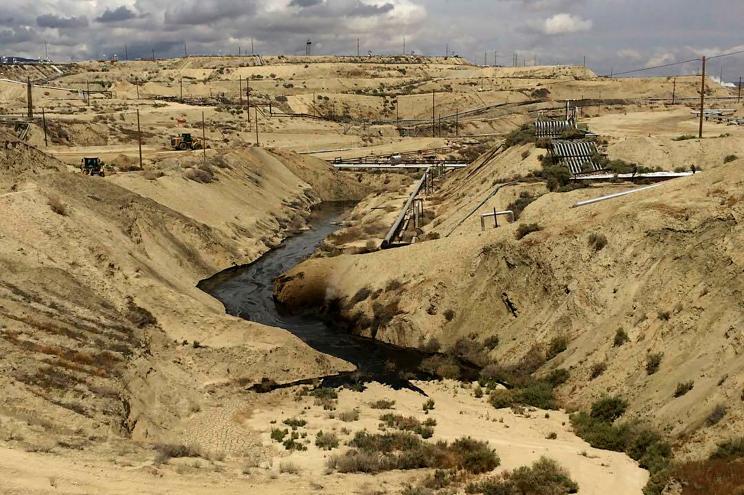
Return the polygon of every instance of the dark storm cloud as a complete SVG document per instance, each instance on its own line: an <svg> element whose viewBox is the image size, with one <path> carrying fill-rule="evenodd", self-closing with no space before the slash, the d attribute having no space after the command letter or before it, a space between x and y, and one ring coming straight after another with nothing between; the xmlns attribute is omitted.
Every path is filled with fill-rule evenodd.
<svg viewBox="0 0 744 495"><path fill-rule="evenodd" d="M108 8L105 10L103 14L95 19L97 22L104 23L109 23L126 21L137 17L137 14L126 6L122 5L117 8L112 10Z"/></svg>
<svg viewBox="0 0 744 495"><path fill-rule="evenodd" d="M45 14L37 17L36 22L39 27L48 28L57 28L61 29L87 27L88 25L88 20L86 16L72 17L64 17L53 14Z"/></svg>
<svg viewBox="0 0 744 495"><path fill-rule="evenodd" d="M310 7L324 3L323 2L323 0L292 0L289 5L292 7L296 7L305 8Z"/></svg>
<svg viewBox="0 0 744 495"><path fill-rule="evenodd" d="M175 25L200 25L217 22L223 20L234 20L246 17L252 15L256 12L256 1L234 0L184 0L166 9L164 19L166 24Z"/></svg>
<svg viewBox="0 0 744 495"><path fill-rule="evenodd" d="M487 51L489 63L509 64L515 52L519 58L542 63L578 64L586 55L590 68L600 73L616 72L651 65L660 60L684 60L704 54L722 53L742 44L741 21L744 16L744 2L731 0L630 0L87 0L45 0L36 3L25 0L0 0L1 55L37 57L48 40L50 57L57 60L106 57L122 53L125 43L136 56L150 56L153 48L159 57L182 55L185 41L191 54L237 53L239 46L245 50L254 39L256 51L266 54L303 54L305 41L311 37L315 54L356 54L356 39L360 38L362 53L401 53L405 36L407 50L425 54L443 54L446 48L481 64ZM744 69L744 57L712 61L715 72L725 62L724 76L737 77ZM690 65L669 69L669 74L694 70Z"/></svg>

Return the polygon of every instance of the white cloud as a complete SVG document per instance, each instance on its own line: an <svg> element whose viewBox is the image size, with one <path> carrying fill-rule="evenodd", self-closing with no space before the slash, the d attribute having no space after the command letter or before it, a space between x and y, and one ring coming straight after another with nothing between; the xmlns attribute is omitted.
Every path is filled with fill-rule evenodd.
<svg viewBox="0 0 744 495"><path fill-rule="evenodd" d="M648 68L668 64L676 61L676 55L671 52L659 52L648 60L644 66Z"/></svg>
<svg viewBox="0 0 744 495"><path fill-rule="evenodd" d="M548 35L556 35L573 33L591 30L593 25L593 21L566 13L559 13L545 20L542 27L542 31Z"/></svg>
<svg viewBox="0 0 744 495"><path fill-rule="evenodd" d="M639 60L643 57L639 51L632 49L622 49L617 52L617 56L624 59L633 60Z"/></svg>

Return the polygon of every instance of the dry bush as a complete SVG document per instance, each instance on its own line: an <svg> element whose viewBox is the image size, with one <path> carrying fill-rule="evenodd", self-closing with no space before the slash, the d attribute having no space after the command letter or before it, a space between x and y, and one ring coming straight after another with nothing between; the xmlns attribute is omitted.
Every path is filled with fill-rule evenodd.
<svg viewBox="0 0 744 495"><path fill-rule="evenodd" d="M590 372L590 380L594 380L600 376L606 371L607 367L607 362L599 362L592 365Z"/></svg>
<svg viewBox="0 0 744 495"><path fill-rule="evenodd" d="M202 457L202 453L197 449L193 447L180 444L172 444L160 443L152 446L157 453L155 460L155 464L162 464L167 463L169 459L173 458L196 457Z"/></svg>
<svg viewBox="0 0 744 495"><path fill-rule="evenodd" d="M205 184L214 182L216 179L212 171L208 168L190 168L186 170L184 175L188 179L196 182Z"/></svg>
<svg viewBox="0 0 744 495"><path fill-rule="evenodd" d="M646 371L648 375L654 375L658 370L662 361L663 353L651 353L647 355L646 366Z"/></svg>
<svg viewBox="0 0 744 495"><path fill-rule="evenodd" d="M598 252L605 248L607 245L608 241L605 235L600 233L594 233L594 232L589 235L588 242L589 246Z"/></svg>
<svg viewBox="0 0 744 495"><path fill-rule="evenodd" d="M394 409L395 404L395 400L380 399L369 404L370 408L380 410L385 410Z"/></svg>
<svg viewBox="0 0 744 495"><path fill-rule="evenodd" d="M143 328L151 326L157 326L158 322L154 315L146 309L135 304L132 298L128 298L126 319L139 328Z"/></svg>
<svg viewBox="0 0 744 495"><path fill-rule="evenodd" d="M360 414L357 409L352 409L354 410L345 411L338 413L338 419L344 422L354 422L359 420Z"/></svg>
<svg viewBox="0 0 744 495"><path fill-rule="evenodd" d="M674 398L678 398L683 396L693 389L694 385L694 381L690 380L692 381L682 382L678 383L674 393Z"/></svg>
<svg viewBox="0 0 744 495"><path fill-rule="evenodd" d="M279 468L280 473L285 474L291 474L295 475L300 473L300 468L295 464L289 461L281 461Z"/></svg>
<svg viewBox="0 0 744 495"><path fill-rule="evenodd" d="M420 369L425 372L437 377L449 379L460 379L460 366L452 356L447 356L435 355L424 359L421 363Z"/></svg>
<svg viewBox="0 0 744 495"><path fill-rule="evenodd" d="M58 196L51 196L48 200L48 204L52 211L57 214L63 216L68 216L69 213L67 207L61 200Z"/></svg>
<svg viewBox="0 0 744 495"><path fill-rule="evenodd" d="M349 302L349 306L353 306L368 299L370 297L371 293L370 289L365 287L366 288L359 289L355 295L351 299Z"/></svg>
<svg viewBox="0 0 744 495"><path fill-rule="evenodd" d="M557 336L550 341L546 354L546 358L548 361L554 358L566 350L568 346L568 340L566 336Z"/></svg>
<svg viewBox="0 0 744 495"><path fill-rule="evenodd" d="M523 224L519 225L515 233L515 239L520 240L532 233L537 232L542 230L542 227L537 224L534 223L530 224Z"/></svg>
<svg viewBox="0 0 744 495"><path fill-rule="evenodd" d="M629 337L626 331L622 328L617 328L613 343L614 347L620 347L629 341Z"/></svg>
<svg viewBox="0 0 744 495"><path fill-rule="evenodd" d="M147 170L143 173L143 177L147 180L151 180L149 181L156 180L165 175L162 171L158 170Z"/></svg>

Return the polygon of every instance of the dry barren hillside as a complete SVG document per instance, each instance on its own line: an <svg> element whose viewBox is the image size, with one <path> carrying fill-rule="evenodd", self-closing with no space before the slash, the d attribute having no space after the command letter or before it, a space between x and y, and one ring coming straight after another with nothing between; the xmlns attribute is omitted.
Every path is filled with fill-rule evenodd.
<svg viewBox="0 0 744 495"><path fill-rule="evenodd" d="M293 270L279 289L279 298L295 304L328 304L329 299L340 299L343 316L354 324L357 332L399 345L426 348L434 341L455 349L471 340L481 350L486 342L499 342L488 355L489 361L512 366L528 355L542 355L537 375L559 368L569 369L571 378L560 388L560 395L567 407L585 408L605 393L629 398L632 416L654 423L677 440L680 450L693 457L707 453L715 441L744 433L741 399L744 388L744 361L741 356L742 300L742 194L743 172L741 159L726 164L714 155L703 166L705 173L660 185L646 192L595 205L571 208L577 201L627 189L628 184L546 194L543 184L527 182L502 189L478 209L477 205L503 182L537 167L530 157L540 151L522 147L499 152L495 157L453 174L429 202L435 217L425 229L442 237L408 247L361 256L310 260ZM511 205L521 192L536 200L525 209L517 223L481 232L478 213ZM742 140L711 139L710 146L740 146ZM674 396L679 383L694 383L692 391L679 398ZM726 420L711 424L709 415L723 406ZM516 239L518 227L532 224L537 231ZM554 342L566 341L566 350L551 351ZM661 360L658 369L646 370L650 359ZM474 208L477 213L460 225ZM359 294L376 294L371 300Z"/></svg>

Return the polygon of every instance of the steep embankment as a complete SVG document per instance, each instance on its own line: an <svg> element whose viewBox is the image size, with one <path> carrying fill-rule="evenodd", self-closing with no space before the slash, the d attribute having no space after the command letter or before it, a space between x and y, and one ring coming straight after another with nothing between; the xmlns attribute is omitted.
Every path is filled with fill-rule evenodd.
<svg viewBox="0 0 744 495"><path fill-rule="evenodd" d="M105 448L94 439L123 436L152 441L183 441L206 451L240 455L253 444L250 432L231 427L220 404L251 384L267 379L283 382L331 374L349 365L314 351L288 333L226 316L221 305L194 287L199 280L228 266L249 262L276 240L295 217L299 228L309 207L319 201L311 186L335 181L342 200L357 197L366 191L356 183L337 178L331 168L317 174L315 184L300 180L274 156L260 151L244 156L237 152L223 158L227 166L210 168L213 177L208 183L196 182L191 168L150 181L139 173L103 179L62 171L59 163L38 151L23 147L3 150L5 167L0 171L0 240L0 350L5 358L0 363L0 386L4 392L0 404L0 436L10 447L30 450L74 447Z"/></svg>
<svg viewBox="0 0 744 495"><path fill-rule="evenodd" d="M493 361L512 365L534 349L544 352L555 337L566 337L568 348L542 366L538 374L559 367L570 369L570 379L561 389L566 405L585 407L604 393L619 394L631 400L630 415L650 420L684 442L691 454L705 454L707 450L692 447L744 432L741 402L744 379L742 301L744 257L739 247L744 239L742 226L744 172L741 159L633 196L572 210L574 202L629 188L621 185L578 190L570 193L544 195L525 209L518 224L538 224L542 230L516 240L517 224L481 232L477 213L450 237L369 255L310 260L292 271L277 292L279 298L292 304L313 304L338 298L343 316L356 322L358 332L400 345L422 347L435 338L447 349L462 338L480 343L496 335L501 342L489 355ZM520 150L514 149L452 176L443 186L450 196L436 200L439 215L432 224L444 236L513 171ZM513 188L505 188L478 211L505 207L515 196ZM727 408L725 419L714 425L705 421L719 403ZM649 354L663 353L658 372L649 374L645 368ZM677 383L695 381L691 392L675 399ZM629 342L619 346L613 344L619 328L629 335ZM605 364L605 371L592 380L591 369L597 363ZM540 188L526 184L515 190Z"/></svg>

